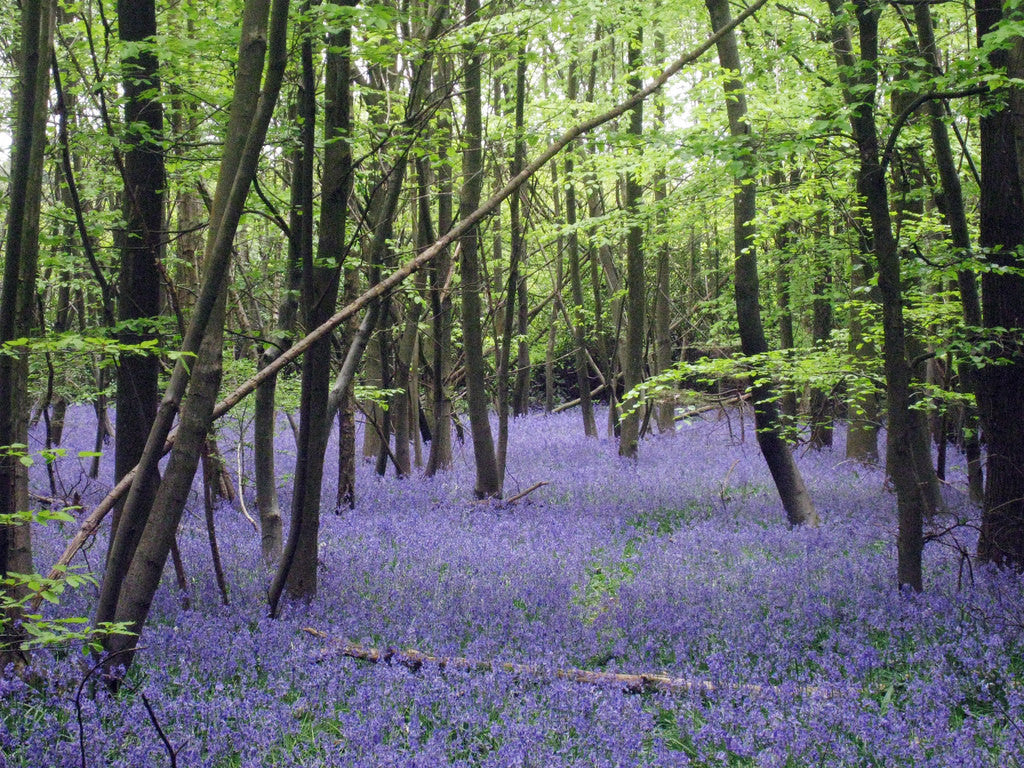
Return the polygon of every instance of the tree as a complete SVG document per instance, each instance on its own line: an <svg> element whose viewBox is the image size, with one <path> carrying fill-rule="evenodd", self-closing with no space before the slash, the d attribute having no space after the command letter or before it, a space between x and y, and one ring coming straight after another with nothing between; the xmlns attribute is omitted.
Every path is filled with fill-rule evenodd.
<svg viewBox="0 0 1024 768"><path fill-rule="evenodd" d="M28 363L23 344L16 342L33 334L39 250L39 227L51 51L55 6L48 0L24 0L21 10L17 78L14 100L16 106L10 174L10 200L7 214L3 280L0 296L0 464L0 580L12 573L32 574L31 549L27 521L17 521L17 513L28 509L27 474L22 458L27 447L28 413L27 391ZM17 639L11 628L16 616L0 616L0 665L11 661L12 643Z"/></svg>
<svg viewBox="0 0 1024 768"><path fill-rule="evenodd" d="M125 344L134 345L157 339L153 324L160 313L161 289L158 263L164 243L163 219L165 180L162 142L163 118L157 57L153 39L157 33L156 0L137 2L118 0L118 29L123 48L129 52L122 61L122 87L124 92L125 126L123 161L123 201L125 222L118 293L119 340ZM138 463L157 409L159 358L151 351L121 354L117 369L116 410L119 424L115 434L115 478L119 479ZM111 529L116 530L119 517L116 509Z"/></svg>
<svg viewBox="0 0 1024 768"><path fill-rule="evenodd" d="M480 230L473 225L460 238L461 259L463 344L466 360L466 377L467 397L476 469L475 493L479 498L500 497L502 493L502 479L499 473L493 438L490 425L483 345L481 292L483 287L479 261ZM464 220L480 205L483 183L482 128L481 55L477 43L467 43L465 51L464 87L465 113L463 164L463 182L460 195L459 218ZM466 24L478 22L479 0L466 0L465 9Z"/></svg>
<svg viewBox="0 0 1024 768"><path fill-rule="evenodd" d="M720 36L717 43L720 64L729 73L725 88L730 135L734 138L742 170L735 176L733 193L735 266L735 299L742 351L747 356L762 355L768 351L759 305L759 283L753 225L756 209L756 191L750 127L746 118L746 100L740 75L740 60L735 34L730 31ZM758 443L771 472L789 521L793 525L818 525L818 516L790 449L783 436L773 388L764 374L755 371L755 383L751 386ZM715 33L728 29L732 20L727 0L705 0Z"/></svg>
<svg viewBox="0 0 1024 768"><path fill-rule="evenodd" d="M637 155L634 166L626 175L624 205L631 219L627 234L626 259L626 333L623 354L624 387L628 394L642 383L643 376L646 288L644 269L644 228L639 218L642 193L639 165L640 143L643 133L643 109L640 101L630 111L629 134L632 140L632 152ZM627 394L623 402L624 410L620 426L619 456L635 459L638 454L640 411L638 402ZM629 37L627 44L628 91L633 94L641 90L642 78L640 68L642 64L643 28L637 28Z"/></svg>
<svg viewBox="0 0 1024 768"><path fill-rule="evenodd" d="M288 0L247 0L243 13L239 57L229 125L210 220L205 259L206 271L203 285L182 345L182 349L150 432L125 504L100 591L96 623L114 619L140 633L147 618L212 420L213 407L220 381L226 280L234 238L280 88L285 64ZM115 664L130 668L134 642L119 634L106 638L107 672L113 676ZM145 480L154 474L174 417L180 408L181 414L173 450L161 482L154 491ZM187 387L188 395L184 408L180 406ZM265 59L268 63L265 80L263 74Z"/></svg>
<svg viewBox="0 0 1024 768"><path fill-rule="evenodd" d="M981 536L977 547L980 560L1024 569L1024 423L1019 416L1024 408L1024 351L1019 340L1024 321L1024 193L1022 189L1024 123L1020 111L1024 95L1015 84L985 97L988 108L980 118L981 172L979 242L986 268L982 275L982 315L987 362L977 373L977 394L987 449L986 480ZM1024 76L1024 58L1018 38L1011 38L1012 45L987 46L1004 22L1019 22L1019 11L1008 11L996 0L978 0L976 11L979 45L987 48L988 65L1012 78Z"/></svg>
<svg viewBox="0 0 1024 768"><path fill-rule="evenodd" d="M880 10L865 0L858 0L855 6L861 60L855 63L839 0L829 0L833 15L833 41L843 72L845 93L850 109L850 121L859 159L857 191L865 211L871 247L878 264L878 283L883 315L883 356L886 384L887 442L886 467L896 490L899 523L897 578L899 584L922 590L923 519L935 510L928 489L933 473L930 458L920 455L921 442L919 435L924 426L920 410L912 408L909 364L904 320L900 259L892 228L884 170L881 161L876 124L874 99L877 86L879 46L878 25Z"/></svg>

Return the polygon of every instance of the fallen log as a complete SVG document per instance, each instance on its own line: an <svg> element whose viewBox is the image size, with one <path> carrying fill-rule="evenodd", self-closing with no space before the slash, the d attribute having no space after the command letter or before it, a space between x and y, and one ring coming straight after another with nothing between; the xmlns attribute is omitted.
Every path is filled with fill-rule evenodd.
<svg viewBox="0 0 1024 768"><path fill-rule="evenodd" d="M373 663L397 664L416 672L425 664L435 665L441 670L448 668L487 672L499 671L538 679L553 678L586 684L620 686L625 692L634 694L658 692L678 694L683 693L710 693L720 688L709 681L684 679L657 674L633 674L598 671L575 668L551 669L538 665L480 660L457 656L435 656L410 648L402 649L388 648L380 649L347 642L333 641L318 657L316 661L323 661L331 657L340 656ZM311 627L304 627L303 631L318 638L331 640L327 633ZM740 686L746 692L753 694L762 692L761 685Z"/></svg>

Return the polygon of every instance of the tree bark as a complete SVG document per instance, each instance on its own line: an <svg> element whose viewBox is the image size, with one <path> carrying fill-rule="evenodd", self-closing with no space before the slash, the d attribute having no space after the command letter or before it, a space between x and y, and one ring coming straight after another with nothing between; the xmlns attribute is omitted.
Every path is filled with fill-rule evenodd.
<svg viewBox="0 0 1024 768"><path fill-rule="evenodd" d="M433 332L432 363L433 372L432 393L434 419L430 449L424 474L430 478L440 471L448 470L452 463L451 413L452 406L446 391L446 383L451 368L450 355L452 328L453 323L451 293L448 283L452 268L450 252L447 248L441 250L429 269L430 292ZM442 161L437 169L437 236L443 236L452 228L452 171L450 163ZM447 110L442 110L439 119L438 131L442 147L451 136L451 121ZM439 78L443 81L448 81L447 61L442 58L438 66Z"/></svg>
<svg viewBox="0 0 1024 768"><path fill-rule="evenodd" d="M347 29L340 33L345 39L328 42L328 55L332 56L331 80L326 87L327 104L324 125L325 151L332 154L324 160L325 175L333 172L341 175L322 183L327 194L321 206L320 237L315 255L313 239L313 168L315 148L316 92L312 30L307 21L301 30L300 140L302 144L303 184L301 194L299 239L302 268L301 316L306 330L317 327L333 314L337 302L341 265L345 251L345 225L347 213L347 195L340 195L351 161L346 156L349 121ZM302 364L298 437L291 507L289 539L298 538L297 555L288 565L285 589L292 599L310 599L317 589L317 546L323 466L330 423L326 408L330 384L331 336L326 336L311 347ZM304 5L308 13L310 2L305 0Z"/></svg>
<svg viewBox="0 0 1024 768"><path fill-rule="evenodd" d="M33 334L39 248L39 225L49 83L49 67L55 9L50 0L25 0L21 5L17 86L14 94L15 116L9 178L10 190L5 234L3 283L0 289L0 345ZM28 359L23 350L12 348L9 354L0 355L0 447L28 444ZM19 449L0 450L0 515L10 515L28 508L26 467L19 461ZM11 573L33 573L29 524L3 523L0 527L0 579ZM6 615L0 614L0 665L20 661L16 648L21 632L13 627L19 612L13 611ZM8 597L16 599L23 596L14 590Z"/></svg>
<svg viewBox="0 0 1024 768"><path fill-rule="evenodd" d="M855 7L860 47L860 61L854 75L844 82L845 97L850 107L850 121L859 156L857 191L867 215L864 225L870 228L871 246L878 265L878 283L883 315L883 357L886 382L887 410L887 469L896 491L899 523L897 576L898 584L920 591L923 586L921 563L924 517L934 511L929 505L927 473L934 474L929 460L926 468L915 448L917 431L922 428L920 412L911 407L910 371L902 306L901 268L890 215L883 167L880 162L874 102L878 73L878 19L881 12L864 0L857 0ZM833 41L840 61L852 55L849 36L841 19L842 6L838 0L828 0L834 16Z"/></svg>
<svg viewBox="0 0 1024 768"><path fill-rule="evenodd" d="M593 405L590 395L590 383L586 355L586 341L587 329L584 313L584 299L581 275L579 238L577 228L577 209L576 188L574 178L574 147L570 147L564 159L566 223L569 229L566 242L568 253L570 285L572 327L575 345L574 353L576 378L585 436L597 438L597 431ZM570 61L568 76L568 97L571 103L577 99L577 78L575 65Z"/></svg>
<svg viewBox="0 0 1024 768"><path fill-rule="evenodd" d="M967 258L971 252L971 243L962 189L945 122L945 108L941 100L929 100L926 105L934 157L940 180L942 192L936 202L949 227L952 244L960 258ZM964 448L968 464L968 486L971 500L983 504L984 484L977 413L975 408L964 408ZM917 4L914 9L920 49L930 73L935 76L940 75L938 52L935 43L930 7L926 4ZM981 307L976 278L972 270L958 270L957 279L965 324L976 329L982 325ZM968 355L958 361L961 392L975 395L977 373Z"/></svg>

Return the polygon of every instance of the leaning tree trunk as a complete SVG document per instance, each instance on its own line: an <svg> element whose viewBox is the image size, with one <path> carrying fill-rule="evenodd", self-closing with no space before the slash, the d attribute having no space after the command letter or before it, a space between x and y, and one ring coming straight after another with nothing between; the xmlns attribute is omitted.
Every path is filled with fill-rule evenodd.
<svg viewBox="0 0 1024 768"><path fill-rule="evenodd" d="M237 74L222 162L211 213L206 252L206 276L183 343L182 352L167 387L128 496L100 592L96 621L124 621L136 633L141 633L174 538L212 420L214 402L219 386L226 285L234 236L257 165L283 76L286 57L288 0L260 0L249 0L244 7ZM106 670L115 686L134 659L137 637L115 635L105 638ZM180 411L177 437L164 476L151 500L139 481L154 472L175 416ZM260 86L265 60L269 62L262 90ZM192 358L191 377L183 359Z"/></svg>
<svg viewBox="0 0 1024 768"><path fill-rule="evenodd" d="M759 283L754 241L753 221L756 213L756 188L751 160L747 158L743 170L735 180L734 207L735 295L742 350L746 356L761 355L768 351L759 308ZM757 383L751 386L754 403L757 440L774 480L790 525L818 525L818 515L782 431L773 388L769 383ZM740 62L735 33L730 32L718 39L717 48L721 66L731 73L725 84L730 132L748 151L752 151L749 125L746 120L746 102L740 77ZM718 32L732 21L727 0L706 0L713 28Z"/></svg>

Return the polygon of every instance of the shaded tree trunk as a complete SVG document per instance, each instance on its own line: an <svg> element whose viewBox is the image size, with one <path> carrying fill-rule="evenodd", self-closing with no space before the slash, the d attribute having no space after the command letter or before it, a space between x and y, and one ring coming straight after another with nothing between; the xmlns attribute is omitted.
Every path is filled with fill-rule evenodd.
<svg viewBox="0 0 1024 768"><path fill-rule="evenodd" d="M864 225L870 228L872 250L878 262L878 283L883 315L883 350L887 403L887 470L896 491L899 521L897 578L899 584L920 591L922 587L923 518L932 511L927 490L930 474L934 474L929 460L926 467L916 448L918 430L923 428L920 412L911 407L910 367L907 358L907 345L902 306L902 291L899 256L893 234L883 167L880 162L874 102L878 73L878 19L881 12L864 0L858 0L855 7L860 47L860 65L844 82L845 96L850 107L850 121L859 156L857 190L867 215ZM833 28L833 42L840 62L853 58L847 26L841 20L842 7L838 0L828 0L836 19Z"/></svg>
<svg viewBox="0 0 1024 768"><path fill-rule="evenodd" d="M261 551L266 566L272 567L279 562L283 544L283 526L277 487L275 435L276 431L276 394L278 377L274 375L264 381L255 391L253 439L256 504L260 521ZM301 143L292 151L291 164L290 215L288 238L288 264L284 287L277 315L277 331L272 342L265 347L259 361L259 368L269 365L290 346L292 335L295 331L302 277L302 245L301 241L303 188L314 181L303 176L312 166L302 160L303 149Z"/></svg>
<svg viewBox="0 0 1024 768"><path fill-rule="evenodd" d="M579 236L577 230L577 210L576 187L573 179L574 167L574 147L570 147L566 154L564 163L565 175L565 196L566 222L569 229L566 242L568 253L571 305L571 319L575 345L574 354L576 378L585 435L589 437L598 437L593 405L590 395L590 383L586 355L586 341L587 327L584 314L584 301L580 262ZM570 62L568 77L568 99L573 102L577 97L577 79L575 66ZM594 283L595 297L600 291L599 281ZM596 258L591 258L592 268L596 274Z"/></svg>
<svg viewBox="0 0 1024 768"><path fill-rule="evenodd" d="M1011 89L1009 105L1004 105L995 97L993 106L981 116L981 188L979 242L988 263L997 268L982 274L982 321L990 345L986 354L1006 362L983 365L977 374L977 394L987 448L986 480L981 533L977 550L980 560L1024 570L1024 419L1024 350L1021 343L1021 330L1024 326L1024 257L1020 254L1024 241L1024 194L1020 185L1024 162L1016 138L1024 132L1023 96L1017 86ZM1024 52L1020 38L1011 41L1012 48L993 51L988 63L995 68L1006 68L1007 76L1020 78L1024 73ZM979 0L976 6L978 35L981 44L1005 16L1002 4L996 0ZM1013 11L1013 19L1019 21L1019 11Z"/></svg>
<svg viewBox="0 0 1024 768"><path fill-rule="evenodd" d="M119 322L128 325L117 333L121 344L136 344L157 338L156 330L144 327L160 315L161 292L159 262L163 245L163 213L165 180L162 141L163 117L157 55L153 48L157 25L155 0L118 0L117 9L119 34L122 43L141 44L122 60L122 85L125 103L124 198L124 228L117 304ZM119 355L116 378L115 481L120 479L138 463L157 409L159 360L153 353ZM112 526L111 547L119 520L119 509L115 508Z"/></svg>
<svg viewBox="0 0 1024 768"><path fill-rule="evenodd" d="M934 157L940 180L942 192L936 202L949 227L952 244L960 256L965 257L970 254L971 248L969 230L961 185L944 118L945 108L940 100L931 100L926 104ZM968 464L968 483L970 496L973 501L983 503L984 486L977 412L972 408L964 408L964 448ZM931 75L939 75L938 52L935 43L930 7L926 4L917 4L914 9L920 49ZM965 269L956 273L965 324L976 328L982 325L981 308L976 278L972 271ZM958 362L961 391L971 394L976 392L976 372L969 356L963 356Z"/></svg>
<svg viewBox="0 0 1024 768"><path fill-rule="evenodd" d="M5 232L3 284L0 288L0 345L33 334L39 250L39 225L49 83L49 66L55 10L54 3L44 0L25 0L21 5L17 89L14 94L15 116L9 177L10 191ZM28 359L23 350L14 347L11 354L0 355L0 447L28 444ZM15 450L1 450L0 455L0 515L11 515L28 508L26 469ZM0 523L0 579L11 573L33 573L29 524ZM21 632L14 627L17 611L6 615L0 614L0 665L20 661L16 648ZM22 596L15 590L8 596L17 599Z"/></svg>
<svg viewBox="0 0 1024 768"><path fill-rule="evenodd" d="M448 249L443 249L431 265L429 273L433 333L432 360L433 375L432 388L433 414L432 438L425 470L426 477L432 477L439 471L447 470L452 465L452 406L446 390L446 383L451 368L450 355L453 315L450 287L448 283L452 268L451 258ZM442 236L450 230L452 223L452 171L450 163L442 162L437 169L437 235ZM447 109L441 113L438 130L442 145L451 135L451 124ZM442 58L438 67L440 79L447 82L447 62Z"/></svg>

